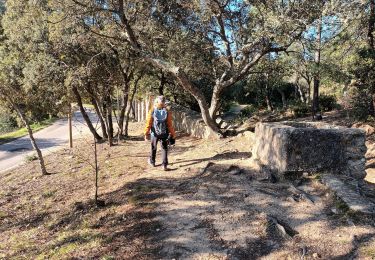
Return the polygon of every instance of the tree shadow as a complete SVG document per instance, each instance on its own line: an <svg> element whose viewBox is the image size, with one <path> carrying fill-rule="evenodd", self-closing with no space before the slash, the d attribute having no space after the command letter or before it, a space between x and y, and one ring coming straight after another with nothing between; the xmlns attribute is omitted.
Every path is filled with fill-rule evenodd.
<svg viewBox="0 0 375 260"><path fill-rule="evenodd" d="M289 183L264 184L256 182L254 177L257 173L243 172L235 175L230 172L232 165L219 165L213 164L203 174L190 177L183 177L176 179L164 177L156 178L142 178L128 183L113 191L101 195L100 198L106 202L105 208L97 208L92 200L87 199L72 205L69 211L49 226L50 233L54 234L64 230L81 230L83 226L88 229L97 231L100 235L83 236L79 234L69 236L50 247L61 246L71 243L87 243L99 238L99 246L93 251L88 253L84 258L99 258L107 254L120 258L135 259L159 259L188 258L195 254L207 254L216 253L224 255L230 259L254 259L267 256L272 253L287 245L286 241L292 241L296 247L301 246L297 239L292 238L284 239L274 230L270 229L267 220L258 217L274 208L284 216L277 216L281 223L288 223L295 230L309 222L315 221L322 213L297 218L291 208L283 203L275 205L274 201L285 200L292 195L286 188ZM235 241L238 227L235 220L225 221L218 225L219 217L240 214L250 226L257 222L265 221L259 234L248 234L245 242L238 246ZM33 221L35 226L43 224L47 220L45 216ZM222 233L223 228L232 232L232 239L225 238ZM173 228L172 221L177 221L175 229L182 230L181 236L177 236ZM261 191L266 191L261 197L269 199L269 203L258 201ZM176 203L177 207L168 207L171 202ZM339 257L351 256L352 251ZM360 238L358 243L364 243L365 239ZM220 158L220 155L205 159ZM22 221L15 225L26 225ZM191 244L198 245L193 250ZM39 248L40 253L46 248ZM336 227L341 224L334 222ZM235 156L230 151L229 156ZM4 232L10 227L3 228ZM182 233L189 230L189 234Z"/></svg>
<svg viewBox="0 0 375 260"><path fill-rule="evenodd" d="M43 224L45 221L51 214L51 212L41 212L43 213L38 213L34 215L28 216L30 217L18 219L18 221L16 222L3 222L0 226L0 231L3 232L13 228L16 228L20 230L23 230L37 227Z"/></svg>
<svg viewBox="0 0 375 260"><path fill-rule="evenodd" d="M186 160L179 160L174 163L177 164L181 164L180 167L184 167L193 165L208 161L215 161L222 160L227 159L225 160L232 159L249 159L252 155L252 153L251 152L247 152L229 151L231 152L226 152L218 154L215 155L211 157L198 159ZM183 164L181 163L185 163L187 164Z"/></svg>
<svg viewBox="0 0 375 260"><path fill-rule="evenodd" d="M358 250L360 245L365 243L369 241L373 238L375 237L375 234L373 233L369 234L366 234L358 236L354 236L351 243L352 243L352 249L348 253L338 256L332 258L332 260L352 259L357 259L358 257Z"/></svg>

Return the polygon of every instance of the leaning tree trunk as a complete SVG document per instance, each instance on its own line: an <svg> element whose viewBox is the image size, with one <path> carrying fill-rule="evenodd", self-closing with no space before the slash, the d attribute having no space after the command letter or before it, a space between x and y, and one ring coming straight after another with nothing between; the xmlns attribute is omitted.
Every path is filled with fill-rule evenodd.
<svg viewBox="0 0 375 260"><path fill-rule="evenodd" d="M103 113L100 108L100 101L92 88L91 90L91 86L90 82L88 82L86 87L86 91L90 94L91 100L91 102L94 107L96 113L100 122L103 136L106 140L108 137L106 127L103 117Z"/></svg>
<svg viewBox="0 0 375 260"><path fill-rule="evenodd" d="M181 86L193 96L196 100L200 108L202 118L205 123L212 131L217 133L219 137L223 135L214 119L215 115L216 106L211 105L212 109L210 112L210 109L203 93L203 92L192 83L184 72L178 67L167 65L163 61L149 57L144 57L145 60L149 62L155 66L165 70L171 73ZM217 102L219 99L219 90L215 96L216 98L212 98L213 102ZM210 115L212 111L213 116Z"/></svg>
<svg viewBox="0 0 375 260"><path fill-rule="evenodd" d="M306 103L307 102L306 100L306 96L301 87L298 83L296 86L296 87L298 94L302 103Z"/></svg>
<svg viewBox="0 0 375 260"><path fill-rule="evenodd" d="M16 110L19 116L27 129L30 140L33 147L37 154L39 162L40 168L42 175L48 175L48 173L46 169L44 159L41 151L39 148L33 135L33 133L29 123L26 117L19 107L15 104L13 104L14 109Z"/></svg>
<svg viewBox="0 0 375 260"><path fill-rule="evenodd" d="M129 103L128 109L127 109L126 113L126 117L124 130L124 134L127 138L128 135L128 131L129 121L130 112L133 111L134 113L133 105L132 105L135 95L137 91L138 85L139 80L141 79L142 75L136 79L134 83L134 86L133 91L130 98ZM135 113L134 116L135 118Z"/></svg>
<svg viewBox="0 0 375 260"><path fill-rule="evenodd" d="M82 99L80 94L76 86L74 86L73 85L72 90L75 96L81 113L90 131L93 135L94 137L97 141L101 141L102 139L102 138L97 132L92 123L83 106Z"/></svg>
<svg viewBox="0 0 375 260"><path fill-rule="evenodd" d="M315 60L314 60L316 67L316 72L314 73L313 86L313 94L312 115L314 120L318 119L318 120L322 118L317 116L319 111L319 95L320 77L320 73L319 68L320 70L321 49L321 43L322 23L322 18L320 18L318 22L317 34L316 45L317 45L315 53Z"/></svg>
<svg viewBox="0 0 375 260"><path fill-rule="evenodd" d="M93 104L94 108L99 119L101 125L101 129L103 134L103 136L106 140L108 137L108 135L106 129L105 120L104 122L102 114L99 108L99 106L97 101L93 96L91 99L91 103Z"/></svg>

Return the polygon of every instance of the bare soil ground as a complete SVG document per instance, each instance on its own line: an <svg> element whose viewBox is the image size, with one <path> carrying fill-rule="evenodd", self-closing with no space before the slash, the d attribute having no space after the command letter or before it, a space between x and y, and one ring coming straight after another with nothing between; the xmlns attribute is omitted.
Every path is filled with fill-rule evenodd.
<svg viewBox="0 0 375 260"><path fill-rule="evenodd" d="M63 150L47 156L48 169L53 173L48 176L40 176L35 161L0 176L0 258L5 259L249 259L375 259L375 225L373 217L359 215L349 211L319 180L319 175L306 176L300 181L281 181L274 183L272 178L256 171L249 164L251 141L241 136L214 141L199 140L182 134L178 135L177 144L170 152L170 171L165 172L159 167L154 168L146 164L150 144L143 142L141 135L142 124L132 124L129 132L135 135L119 145L110 148L104 144L99 145L100 181L99 197L106 202L106 207L95 207L92 200L94 192L94 174L92 166L93 157L92 146L85 141L81 141L73 151Z"/></svg>

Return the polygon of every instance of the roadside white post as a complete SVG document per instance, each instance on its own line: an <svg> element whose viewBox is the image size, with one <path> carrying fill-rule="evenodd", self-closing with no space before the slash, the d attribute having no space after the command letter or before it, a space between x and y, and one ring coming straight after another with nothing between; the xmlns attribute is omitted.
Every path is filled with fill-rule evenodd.
<svg viewBox="0 0 375 260"><path fill-rule="evenodd" d="M141 120L141 103L139 100L138 103L137 108L138 112L138 116L137 121L140 122Z"/></svg>

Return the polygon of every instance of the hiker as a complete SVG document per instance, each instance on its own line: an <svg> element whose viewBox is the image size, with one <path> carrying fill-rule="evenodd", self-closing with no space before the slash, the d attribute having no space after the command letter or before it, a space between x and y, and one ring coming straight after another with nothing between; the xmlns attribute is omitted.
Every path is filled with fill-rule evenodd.
<svg viewBox="0 0 375 260"><path fill-rule="evenodd" d="M150 156L147 162L155 168L155 160L157 148L157 144L160 140L162 148L162 164L164 171L168 170L168 159L167 155L168 151L168 144L174 145L175 141L175 132L174 128L172 124L172 115L171 111L166 108L166 101L164 96L158 96L154 102L154 107L150 109L150 110L147 116L146 125L144 131L145 141L151 140L151 149Z"/></svg>

